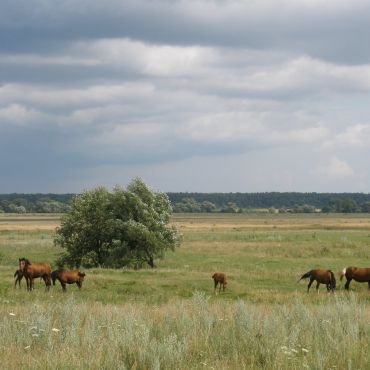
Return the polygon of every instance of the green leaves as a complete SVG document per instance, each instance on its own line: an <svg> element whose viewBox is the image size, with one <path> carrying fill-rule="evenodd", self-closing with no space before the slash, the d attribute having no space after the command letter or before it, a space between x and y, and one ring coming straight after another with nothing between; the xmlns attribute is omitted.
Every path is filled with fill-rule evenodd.
<svg viewBox="0 0 370 370"><path fill-rule="evenodd" d="M63 217L62 222L55 239L55 244L65 248L67 252L63 258L69 265L92 267L98 266L107 267L118 267L129 266L140 267L146 263L153 267L155 258L162 258L167 249L173 250L180 245L181 238L175 227L169 225L171 206L166 194L152 192L141 179L137 178L131 182L127 188L117 187L110 193L106 188L101 187L85 192L73 200L70 212Z"/></svg>

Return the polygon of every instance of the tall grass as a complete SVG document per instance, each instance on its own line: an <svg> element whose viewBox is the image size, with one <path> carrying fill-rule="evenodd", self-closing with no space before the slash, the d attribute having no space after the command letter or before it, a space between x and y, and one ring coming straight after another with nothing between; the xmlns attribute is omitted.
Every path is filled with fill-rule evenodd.
<svg viewBox="0 0 370 370"><path fill-rule="evenodd" d="M323 369L366 369L370 361L368 346L370 341L369 308L357 300L354 294L338 297L329 295L318 305L306 304L297 296L293 296L293 303L281 305L251 304L242 300L231 302L211 301L205 293L195 292L191 300L175 300L163 305L128 304L112 305L77 303L72 296L62 302L47 304L38 302L31 305L7 304L1 306L0 313L2 324L0 342L1 367L8 369L22 368L27 369L69 369L73 368L86 369Z"/></svg>

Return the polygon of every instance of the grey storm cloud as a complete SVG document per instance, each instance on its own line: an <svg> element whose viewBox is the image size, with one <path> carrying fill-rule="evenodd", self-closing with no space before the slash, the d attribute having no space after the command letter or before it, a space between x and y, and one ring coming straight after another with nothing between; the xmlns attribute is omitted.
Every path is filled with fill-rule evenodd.
<svg viewBox="0 0 370 370"><path fill-rule="evenodd" d="M368 191L370 183L367 149L370 143L370 129L368 95L370 91L370 54L366 38L370 30L370 3L366 1L283 0L241 1L183 0L77 1L67 0L58 2L6 0L0 4L0 168L4 175L0 182L0 192L26 191L77 191L95 185L111 185L129 181L130 177L141 176L158 188L170 191L257 191L280 190L309 191Z"/></svg>
<svg viewBox="0 0 370 370"><path fill-rule="evenodd" d="M166 0L154 1L133 0L129 1L69 1L53 2L16 0L2 2L0 20L0 40L3 49L16 52L23 51L45 50L49 51L58 50L73 40L90 40L102 38L131 38L159 44L186 45L205 45L259 49L272 49L309 54L315 57L347 63L362 63L369 60L370 54L366 45L370 27L369 23L370 5L367 1L356 0L352 2L342 1L258 1L170 1Z"/></svg>

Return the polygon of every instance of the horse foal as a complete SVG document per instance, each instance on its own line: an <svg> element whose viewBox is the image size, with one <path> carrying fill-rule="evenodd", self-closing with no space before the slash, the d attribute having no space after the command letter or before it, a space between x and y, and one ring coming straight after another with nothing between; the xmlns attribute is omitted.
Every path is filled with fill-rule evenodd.
<svg viewBox="0 0 370 370"><path fill-rule="evenodd" d="M336 287L336 280L334 274L331 270L319 269L313 269L302 275L298 282L303 279L309 278L310 280L308 286L307 293L308 293L313 282L314 281L316 280L317 284L316 285L316 289L318 293L319 291L319 287L320 283L326 284L327 290L329 292L334 292L334 291Z"/></svg>
<svg viewBox="0 0 370 370"><path fill-rule="evenodd" d="M223 288L223 292L225 291L227 284L227 278L225 273L221 272L215 272L212 276L212 277L214 281L214 291L216 294L216 290L218 283L219 285L219 294L221 290L221 286Z"/></svg>
<svg viewBox="0 0 370 370"><path fill-rule="evenodd" d="M19 270L16 270L14 274L15 280L14 288L16 288L17 284L17 282L20 289L21 287L21 281L24 276L24 275L21 269L17 269Z"/></svg>

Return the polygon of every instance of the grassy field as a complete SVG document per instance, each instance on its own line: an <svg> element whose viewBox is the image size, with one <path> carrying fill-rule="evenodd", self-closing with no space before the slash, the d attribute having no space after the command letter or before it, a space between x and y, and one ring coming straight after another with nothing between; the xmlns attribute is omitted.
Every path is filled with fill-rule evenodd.
<svg viewBox="0 0 370 370"><path fill-rule="evenodd" d="M35 291L26 293L24 280L22 290L14 289L13 273L17 268L18 258L24 256L33 261L53 262L61 251L53 245L53 233L59 222L59 217L39 216L0 216L0 314L3 318L0 339L0 357L10 359L0 363L0 368L38 368L69 369L73 368L172 369L370 369L368 346L370 342L370 295L366 284L351 283L351 292L344 292L342 281L335 295L326 294L324 285L318 295L311 286L311 294L306 293L307 282L296 283L300 275L315 267L331 268L336 273L347 265L370 266L370 218L366 215L213 215L174 215L173 221L183 233L183 243L175 253L168 253L157 269L129 270L112 270L94 269L86 270L87 277L82 290L78 291L76 286L69 286L65 295L58 285L45 294L43 283L37 281ZM225 294L214 295L211 276L214 271L225 271L230 279Z"/></svg>

